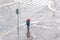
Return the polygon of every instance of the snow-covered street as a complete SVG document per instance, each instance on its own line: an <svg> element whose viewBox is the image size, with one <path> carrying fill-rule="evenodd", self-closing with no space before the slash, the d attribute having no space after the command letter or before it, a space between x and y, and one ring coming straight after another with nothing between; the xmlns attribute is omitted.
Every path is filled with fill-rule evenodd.
<svg viewBox="0 0 60 40"><path fill-rule="evenodd" d="M26 24L26 19L30 17L31 19L31 21L30 32L32 36L32 40L60 40L60 10L59 12L60 8L60 5L59 7L60 1L58 0L59 1L55 0L57 1L49 0L25 0L21 1L23 0L17 1L16 0L14 1L10 0L13 2L8 2L6 1L5 5L4 3L0 3L1 4L0 9L0 40L18 40L17 24L17 21L18 17L17 19L16 9L19 9L19 39L22 40L27 40L27 35L26 37L27 29L26 25L25 22Z"/></svg>

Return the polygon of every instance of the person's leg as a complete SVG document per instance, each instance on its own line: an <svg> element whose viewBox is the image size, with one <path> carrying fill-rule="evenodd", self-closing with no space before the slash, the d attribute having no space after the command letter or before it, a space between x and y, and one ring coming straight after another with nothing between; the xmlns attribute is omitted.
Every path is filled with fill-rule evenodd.
<svg viewBox="0 0 60 40"><path fill-rule="evenodd" d="M27 26L27 30L29 33L29 26Z"/></svg>

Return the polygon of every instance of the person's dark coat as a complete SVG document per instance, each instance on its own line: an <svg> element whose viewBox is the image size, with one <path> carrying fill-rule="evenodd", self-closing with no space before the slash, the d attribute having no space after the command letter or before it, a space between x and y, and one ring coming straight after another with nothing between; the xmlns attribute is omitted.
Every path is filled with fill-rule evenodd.
<svg viewBox="0 0 60 40"><path fill-rule="evenodd" d="M29 28L30 24L30 19L27 19L26 22L26 24Z"/></svg>

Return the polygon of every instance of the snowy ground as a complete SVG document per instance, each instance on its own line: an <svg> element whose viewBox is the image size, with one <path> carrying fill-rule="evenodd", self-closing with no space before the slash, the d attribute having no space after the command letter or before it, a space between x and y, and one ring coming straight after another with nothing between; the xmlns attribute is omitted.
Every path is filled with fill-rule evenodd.
<svg viewBox="0 0 60 40"><path fill-rule="evenodd" d="M45 26L47 27L44 26L46 25L41 25L33 24L35 25L31 25L30 29L30 33L31 33L33 37L32 40L60 40L60 30L59 32L60 28L59 30L55 28ZM15 29L13 30L6 35L1 38L0 40L17 40L17 30ZM19 30L20 29L19 31L20 35L20 40L27 40L26 37L26 26L20 26Z"/></svg>
<svg viewBox="0 0 60 40"><path fill-rule="evenodd" d="M35 24L31 24L30 31L33 36L33 39L32 40L60 40L60 14L59 14L60 12L56 12L48 7L47 5L49 4L49 1L46 1L46 3L41 1L41 3L39 3L39 0L37 1L37 4L36 1L35 2L34 1L30 2L28 1L28 3L25 3L23 4L21 3L22 5L20 5L20 9L21 10L19 16L20 25L21 23L24 23L26 21L27 18L31 17L32 19L31 21L39 21L38 23L35 23ZM0 8L0 34L1 36L0 36L0 40L17 40L17 30L16 30L16 26L18 26L16 25L17 24L17 16L15 12L16 12L16 9L18 7L18 3L9 6L2 7ZM26 25L25 26L20 26L19 31L20 31L20 40L28 40L26 39ZM42 4L44 4L42 5ZM27 1L26 2L27 2ZM48 4L47 3L48 3ZM4 23L4 24L3 24ZM7 31L8 31L8 32ZM6 32L7 32L7 33ZM4 35L3 35L4 34Z"/></svg>

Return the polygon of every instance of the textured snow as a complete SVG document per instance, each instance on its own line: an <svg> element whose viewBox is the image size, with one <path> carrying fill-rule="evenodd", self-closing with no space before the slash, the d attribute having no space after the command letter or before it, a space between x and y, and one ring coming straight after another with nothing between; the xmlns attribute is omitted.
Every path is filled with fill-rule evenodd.
<svg viewBox="0 0 60 40"><path fill-rule="evenodd" d="M27 38L26 38L26 33L28 32L26 31L26 25L24 25L27 18L31 17L32 19L31 21L32 21L32 23L30 28L30 33L31 33L31 35L33 36L33 39L32 40L60 40L60 12L56 12L56 11L52 10L54 7L58 11L60 10L60 7L59 4L60 4L60 1L58 0L58 1L56 1L56 5L53 0L32 0L33 1L29 0L27 1L27 0L20 0L21 3L20 6L18 5L18 3L16 3L12 5L5 6L0 8L0 40L17 40L17 37L18 35L17 34L16 26L17 26L17 15L16 15L16 10L18 8L18 6L21 8L19 9L19 25L21 25L23 23L23 26L21 26L19 27L19 32L20 33L19 36L20 36L20 40L27 40ZM49 8L48 5L50 5L50 3L53 4L53 6L52 9ZM39 20L37 21L37 23L36 22L33 22L33 21ZM3 4L5 1L2 3ZM15 0L15 1L17 1ZM51 1L53 1L51 2ZM10 2L10 1L9 1ZM53 2L53 3L52 3ZM55 4L55 5L54 5Z"/></svg>

